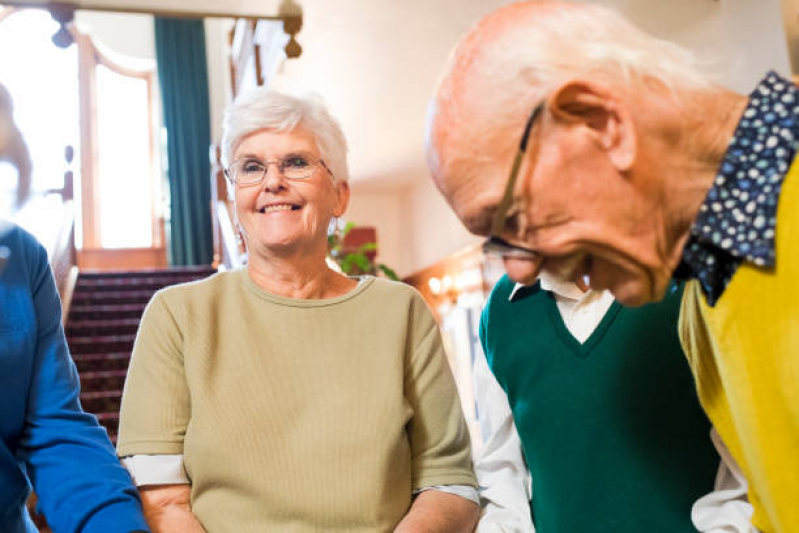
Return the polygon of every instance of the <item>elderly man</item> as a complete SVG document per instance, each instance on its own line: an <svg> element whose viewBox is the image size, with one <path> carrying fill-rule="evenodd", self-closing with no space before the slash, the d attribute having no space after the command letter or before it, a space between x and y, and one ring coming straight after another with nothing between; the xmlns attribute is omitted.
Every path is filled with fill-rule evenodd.
<svg viewBox="0 0 799 533"><path fill-rule="evenodd" d="M140 500L128 474L117 460L106 433L93 416L82 411L79 401L79 385L77 372L69 354L61 322L61 305L45 249L31 235L15 225L0 218L0 530L4 533L33 533L37 531L24 506L32 485L39 496L39 506L55 532L122 533L149 530L141 510ZM14 162L27 161L19 170L21 181L29 175L30 165L22 137L10 118L10 98L0 84L0 160L6 156ZM25 190L16 197L19 204L26 198Z"/></svg>
<svg viewBox="0 0 799 533"><path fill-rule="evenodd" d="M486 17L460 42L433 102L429 132L429 164L436 183L468 230L490 236L486 248L502 254L509 274L516 282L531 283L542 269L568 279L586 278L593 289L609 289L622 304L639 305L662 298L672 274L688 280L682 304L679 330L704 409L749 480L754 525L765 532L799 532L799 330L799 175L799 166L793 164L799 137L799 92L789 81L769 72L747 99L709 81L688 51L649 36L605 8L553 1L512 4Z"/></svg>

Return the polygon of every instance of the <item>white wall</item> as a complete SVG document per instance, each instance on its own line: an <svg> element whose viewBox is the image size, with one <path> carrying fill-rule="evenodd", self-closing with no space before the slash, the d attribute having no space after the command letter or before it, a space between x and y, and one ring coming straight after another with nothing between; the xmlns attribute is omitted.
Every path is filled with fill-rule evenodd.
<svg viewBox="0 0 799 533"><path fill-rule="evenodd" d="M220 143L222 134L222 122L224 110L231 98L231 91L228 52L228 35L233 23L232 19L209 18L205 20L206 48L208 70L211 137L212 143Z"/></svg>
<svg viewBox="0 0 799 533"><path fill-rule="evenodd" d="M410 272L413 267L413 261L408 251L409 234L407 230L408 217L406 217L404 201L406 193L405 189L399 189L391 193L373 193L366 191L359 191L357 184L354 184L349 207L343 218L348 222L352 222L359 225L374 226L377 232L378 248L378 260L396 271L401 276Z"/></svg>
<svg viewBox="0 0 799 533"><path fill-rule="evenodd" d="M717 74L720 82L734 90L747 94L754 88L754 84L769 69L774 69L783 75L790 75L790 65L782 16L780 0L671 0L667 2L656 0L581 0L585 3L600 4L614 8L647 31L655 35L675 42L692 50L711 63L713 72Z"/></svg>
<svg viewBox="0 0 799 533"><path fill-rule="evenodd" d="M75 16L75 21L81 31L88 31L103 48L128 57L145 60L155 61L154 17L150 15L121 14L102 12L78 11Z"/></svg>

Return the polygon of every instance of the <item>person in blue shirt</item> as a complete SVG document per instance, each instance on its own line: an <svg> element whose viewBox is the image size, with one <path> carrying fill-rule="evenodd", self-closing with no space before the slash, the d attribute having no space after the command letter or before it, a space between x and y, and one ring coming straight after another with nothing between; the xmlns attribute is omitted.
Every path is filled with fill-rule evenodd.
<svg viewBox="0 0 799 533"><path fill-rule="evenodd" d="M137 491L125 469L120 464L106 433L93 415L85 413L80 406L78 373L68 351L61 319L61 305L46 252L33 236L17 226L0 220L0 533L30 533L38 531L24 507L32 486L39 498L39 507L55 532L113 533L148 532Z"/></svg>

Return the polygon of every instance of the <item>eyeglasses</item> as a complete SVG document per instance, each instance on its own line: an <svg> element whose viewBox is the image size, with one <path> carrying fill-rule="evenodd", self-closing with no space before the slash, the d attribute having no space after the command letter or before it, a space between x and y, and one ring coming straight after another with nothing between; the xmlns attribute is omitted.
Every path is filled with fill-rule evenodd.
<svg viewBox="0 0 799 533"><path fill-rule="evenodd" d="M507 222L507 213L512 203L515 186L523 158L526 152L531 129L543 110L545 102L541 101L533 110L526 124L519 148L516 154L504 192L493 219L489 236L482 245L482 250L486 255L532 259L540 257L540 253L530 249L511 244L502 238Z"/></svg>
<svg viewBox="0 0 799 533"><path fill-rule="evenodd" d="M277 159L269 160L264 162L253 158L247 158L235 161L224 170L225 176L235 185L239 187L258 185L262 183L267 173L270 165L275 165L284 178L295 180L303 180L311 177L318 166L322 166L333 177L332 173L322 159L310 154L290 154Z"/></svg>

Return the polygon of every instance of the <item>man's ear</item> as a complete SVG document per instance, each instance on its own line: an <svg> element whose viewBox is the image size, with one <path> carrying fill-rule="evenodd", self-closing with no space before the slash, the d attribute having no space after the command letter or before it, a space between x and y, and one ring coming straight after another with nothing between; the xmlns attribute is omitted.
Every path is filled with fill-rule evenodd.
<svg viewBox="0 0 799 533"><path fill-rule="evenodd" d="M350 189L348 183L345 181L339 181L334 184L336 191L337 201L333 211L333 217L339 217L343 215L347 208L350 197Z"/></svg>
<svg viewBox="0 0 799 533"><path fill-rule="evenodd" d="M555 119L570 125L583 125L591 130L597 142L606 152L613 165L620 171L626 171L631 168L636 158L637 145L633 120L628 107L619 94L613 92L611 88L595 82L579 80L572 80L565 83L553 92L548 100L549 111Z"/></svg>

